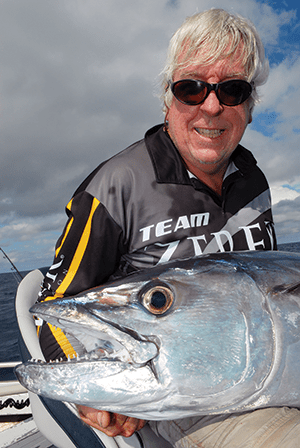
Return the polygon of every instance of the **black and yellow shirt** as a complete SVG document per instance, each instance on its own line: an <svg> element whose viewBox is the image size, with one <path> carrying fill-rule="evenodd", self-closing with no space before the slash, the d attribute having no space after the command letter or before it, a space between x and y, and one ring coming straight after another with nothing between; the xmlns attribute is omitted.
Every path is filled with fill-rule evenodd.
<svg viewBox="0 0 300 448"><path fill-rule="evenodd" d="M271 250L276 248L269 187L264 175L257 165L251 152L239 145L233 153L223 181L222 196L218 195L199 180L189 174L180 155L161 124L149 130L144 138L97 167L76 191L66 210L69 219L61 236L57 243L54 262L45 277L39 300L49 300L57 297L70 296L131 272L171 260L220 251ZM75 350L60 330L44 324L40 336L41 345L47 359L72 355Z"/></svg>

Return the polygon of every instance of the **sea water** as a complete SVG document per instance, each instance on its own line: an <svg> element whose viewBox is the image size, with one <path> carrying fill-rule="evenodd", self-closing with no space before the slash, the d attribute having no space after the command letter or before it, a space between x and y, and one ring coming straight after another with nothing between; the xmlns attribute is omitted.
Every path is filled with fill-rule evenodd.
<svg viewBox="0 0 300 448"><path fill-rule="evenodd" d="M15 311L14 304L15 297L18 285L18 277L12 272L8 273L4 273L0 274L0 347L0 362L9 361L16 361L20 360L18 344L19 329L18 328ZM25 276L27 272L23 272L22 275Z"/></svg>

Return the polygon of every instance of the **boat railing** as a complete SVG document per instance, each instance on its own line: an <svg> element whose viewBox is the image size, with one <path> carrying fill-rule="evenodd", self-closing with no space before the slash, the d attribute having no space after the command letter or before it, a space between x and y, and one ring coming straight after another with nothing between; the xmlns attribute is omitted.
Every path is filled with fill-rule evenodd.
<svg viewBox="0 0 300 448"><path fill-rule="evenodd" d="M21 385L17 379L14 374L14 367L22 362L20 361L9 361L7 362L0 362L0 396L12 395L24 393L27 393L27 390Z"/></svg>
<svg viewBox="0 0 300 448"><path fill-rule="evenodd" d="M0 362L0 417L10 415L31 414L31 411L28 393L26 389L19 383L14 374L14 370L15 366L21 363L21 361L10 361L6 362Z"/></svg>

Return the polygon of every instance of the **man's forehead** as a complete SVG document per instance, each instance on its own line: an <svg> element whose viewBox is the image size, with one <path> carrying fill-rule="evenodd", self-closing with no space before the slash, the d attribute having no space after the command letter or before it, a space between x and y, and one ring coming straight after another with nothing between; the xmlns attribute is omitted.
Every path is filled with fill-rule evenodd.
<svg viewBox="0 0 300 448"><path fill-rule="evenodd" d="M205 78L208 76L213 77L213 76L217 77L221 79L228 78L246 78L246 72L244 67L241 61L235 58L233 59L220 59L213 63L209 64L204 64L201 60L187 65L177 69L174 74L174 78L182 79L187 77L192 78L200 79Z"/></svg>
<svg viewBox="0 0 300 448"><path fill-rule="evenodd" d="M243 51L244 47L241 43L236 49L234 53L231 52L229 47L227 54L213 54L208 50L204 46L193 54L189 54L188 48L186 45L179 54L177 60L179 66L175 71L174 75L182 77L182 75L194 74L199 76L206 75L206 73L216 71L216 75L225 76L246 76L246 71L243 60Z"/></svg>

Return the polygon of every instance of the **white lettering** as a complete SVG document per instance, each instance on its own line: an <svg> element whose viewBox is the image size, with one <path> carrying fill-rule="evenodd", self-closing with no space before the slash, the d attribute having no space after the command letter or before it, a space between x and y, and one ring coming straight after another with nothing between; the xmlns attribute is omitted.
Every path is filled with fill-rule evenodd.
<svg viewBox="0 0 300 448"><path fill-rule="evenodd" d="M55 281L58 274L53 275L48 272L47 272L45 276L49 278L54 282Z"/></svg>
<svg viewBox="0 0 300 448"><path fill-rule="evenodd" d="M167 249L162 256L157 264L168 262L171 258L173 254L178 246L180 242L180 240L176 241L169 243L166 244L158 243L155 244L161 247L167 247Z"/></svg>
<svg viewBox="0 0 300 448"><path fill-rule="evenodd" d="M145 227L139 230L143 233L142 240L143 242L148 241L150 238L150 232L151 228L155 227L154 226L152 223L152 225Z"/></svg>
<svg viewBox="0 0 300 448"><path fill-rule="evenodd" d="M256 224L251 226L246 226L238 227L243 230L244 230L249 250L256 250L256 247L259 246L265 247L264 242L264 240L257 242L255 244L251 230L254 229L259 229L261 232L261 228L259 223Z"/></svg>
<svg viewBox="0 0 300 448"><path fill-rule="evenodd" d="M175 232L179 229L185 229L190 228L190 224L187 216L182 216L181 218L180 216L176 224L174 231Z"/></svg>
<svg viewBox="0 0 300 448"><path fill-rule="evenodd" d="M227 239L224 241L224 245L227 241L229 243L230 251L233 251L233 240L231 235L228 231L224 230L222 230L222 231L210 234L213 235L214 235L218 246L221 252L225 252L224 246L222 242L222 237L221 239L222 235L224 237ZM224 238L223 239L224 240Z"/></svg>
<svg viewBox="0 0 300 448"><path fill-rule="evenodd" d="M194 227L207 226L209 222L209 213L202 213L200 214L194 214L190 216L191 226L192 227Z"/></svg>
<svg viewBox="0 0 300 448"><path fill-rule="evenodd" d="M142 232L142 242L149 241L151 237L151 229L155 228L155 236L158 237L169 234L173 232L176 232L181 229L187 229L193 227L208 226L210 214L208 213L201 213L199 214L194 214L190 215L190 222L188 216L186 215L178 217L178 218L174 228L173 225L174 220L170 219L153 224L140 229L139 231Z"/></svg>
<svg viewBox="0 0 300 448"><path fill-rule="evenodd" d="M173 221L172 219L168 219L168 220L160 222L156 225L155 233L156 237L160 237L167 234L172 233L172 230L170 229L172 221ZM169 229L171 230L166 230Z"/></svg>
<svg viewBox="0 0 300 448"><path fill-rule="evenodd" d="M63 262L64 258L64 256L61 256L61 258L62 258L60 262L57 263L52 265L49 269L50 270L54 270L61 266Z"/></svg>
<svg viewBox="0 0 300 448"><path fill-rule="evenodd" d="M201 255L203 253L200 246L199 241L200 240L204 241L206 244L207 242L205 235L200 235L202 236L189 237L186 239L192 240L194 247L195 256Z"/></svg>
<svg viewBox="0 0 300 448"><path fill-rule="evenodd" d="M274 236L272 229L272 223L269 221L265 221L266 229L266 230L268 234L270 239L270 242L271 250L275 249L274 248L274 238L273 234Z"/></svg>

